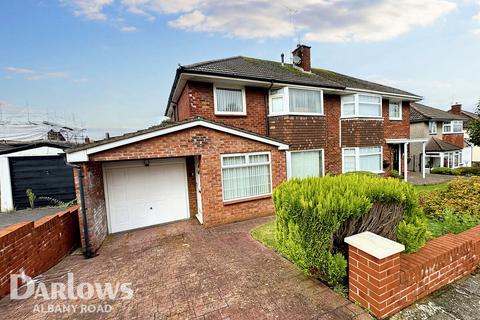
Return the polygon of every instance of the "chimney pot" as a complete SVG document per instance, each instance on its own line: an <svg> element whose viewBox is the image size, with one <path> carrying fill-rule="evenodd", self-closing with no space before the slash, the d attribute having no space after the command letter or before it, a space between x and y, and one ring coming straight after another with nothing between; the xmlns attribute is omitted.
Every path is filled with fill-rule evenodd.
<svg viewBox="0 0 480 320"><path fill-rule="evenodd" d="M306 72L310 72L311 70L311 62L310 51L311 47L306 45L299 44L295 50L292 53L294 57L296 56L301 60L297 63L295 63L295 58L294 61L294 65L302 69Z"/></svg>
<svg viewBox="0 0 480 320"><path fill-rule="evenodd" d="M451 113L458 115L460 115L462 112L462 104L456 103L451 106Z"/></svg>
<svg viewBox="0 0 480 320"><path fill-rule="evenodd" d="M284 64L284 58L285 56L283 52L281 55L281 59L282 67Z"/></svg>
<svg viewBox="0 0 480 320"><path fill-rule="evenodd" d="M106 132L105 135L105 139L110 139L110 135L109 132Z"/></svg>

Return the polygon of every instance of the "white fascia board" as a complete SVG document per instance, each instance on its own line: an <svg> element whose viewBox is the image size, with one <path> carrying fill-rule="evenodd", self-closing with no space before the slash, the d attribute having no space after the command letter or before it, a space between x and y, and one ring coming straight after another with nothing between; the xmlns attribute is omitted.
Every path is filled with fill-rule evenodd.
<svg viewBox="0 0 480 320"><path fill-rule="evenodd" d="M164 135L183 130L198 126L200 126L230 134L252 140L271 145L277 146L279 150L288 150L289 146L285 144L266 138L261 137L234 129L225 127L201 120L191 122L179 125L168 128L162 129L125 139L120 140L79 151L67 154L67 162L83 162L88 161L88 155L119 147L130 144Z"/></svg>
<svg viewBox="0 0 480 320"><path fill-rule="evenodd" d="M423 100L423 97L419 96L411 95L407 95L392 93L386 93L386 92L370 90L362 89L348 87L344 90L349 91L361 93L368 93L381 95L383 97L403 98L414 101L418 101Z"/></svg>
<svg viewBox="0 0 480 320"><path fill-rule="evenodd" d="M417 139L387 139L385 140L387 144L393 144L410 143L421 143L429 141L427 140L429 139L419 138Z"/></svg>

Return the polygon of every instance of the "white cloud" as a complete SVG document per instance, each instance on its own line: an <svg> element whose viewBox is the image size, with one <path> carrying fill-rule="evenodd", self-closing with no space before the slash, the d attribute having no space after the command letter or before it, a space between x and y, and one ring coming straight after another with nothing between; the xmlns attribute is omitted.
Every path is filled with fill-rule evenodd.
<svg viewBox="0 0 480 320"><path fill-rule="evenodd" d="M123 32L128 32L126 33L133 32L137 31L137 28L133 26L124 26L119 29Z"/></svg>
<svg viewBox="0 0 480 320"><path fill-rule="evenodd" d="M69 77L67 73L65 72L48 72L44 73L37 73L26 78L28 80L34 80L32 81L51 79L58 79L67 78Z"/></svg>
<svg viewBox="0 0 480 320"><path fill-rule="evenodd" d="M113 0L59 0L64 4L72 8L73 11L76 16L82 16L90 20L106 20L107 18L106 14L103 11L105 7L113 4Z"/></svg>
<svg viewBox="0 0 480 320"><path fill-rule="evenodd" d="M21 68L15 67L9 66L11 67L6 67L5 70L10 73L17 74L30 74L34 73L34 71L30 69L25 68Z"/></svg>
<svg viewBox="0 0 480 320"><path fill-rule="evenodd" d="M399 36L415 28L429 26L456 8L456 2L452 0L364 0L360 1L340 0L276 0L166 0L119 0L117 9L136 15L144 16L149 20L153 20L160 15L172 16L169 25L175 28L191 31L211 33L220 33L231 37L263 39L294 36L298 32L306 41L342 42L359 41L383 41ZM106 19L104 8L113 4L113 0L62 0L71 3L77 15L85 16L90 19Z"/></svg>

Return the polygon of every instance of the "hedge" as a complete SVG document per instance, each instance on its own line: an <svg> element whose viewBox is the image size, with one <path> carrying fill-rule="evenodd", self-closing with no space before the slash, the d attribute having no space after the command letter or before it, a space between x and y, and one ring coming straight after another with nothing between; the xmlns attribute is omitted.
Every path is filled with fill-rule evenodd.
<svg viewBox="0 0 480 320"><path fill-rule="evenodd" d="M287 256L299 267L307 273L321 279L332 286L343 285L347 272L347 263L344 253L334 246L334 236L349 220L361 217L370 211L375 204L391 204L401 206L402 216L403 221L399 223L397 227L393 226L391 232L396 233L397 240L405 245L409 252L417 250L426 242L426 227L425 218L419 206L418 195L411 185L397 179L387 179L375 176L362 174L349 174L351 175L329 176L321 178L293 179L285 182L275 189L273 196L276 214L276 236L280 251Z"/></svg>
<svg viewBox="0 0 480 320"><path fill-rule="evenodd" d="M452 175L453 175L453 170L447 167L435 167L437 168L432 168L430 171L430 173L435 174Z"/></svg>
<svg viewBox="0 0 480 320"><path fill-rule="evenodd" d="M431 173L436 174L450 175L463 176L480 176L480 167L461 167L453 169L452 169L445 167L439 167L435 168L431 168Z"/></svg>

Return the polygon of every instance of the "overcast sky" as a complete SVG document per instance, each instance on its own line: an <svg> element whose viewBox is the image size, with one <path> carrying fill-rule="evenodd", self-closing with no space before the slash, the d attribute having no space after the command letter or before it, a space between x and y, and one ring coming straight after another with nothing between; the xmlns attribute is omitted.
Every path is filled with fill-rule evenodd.
<svg viewBox="0 0 480 320"><path fill-rule="evenodd" d="M363 0L355 1L333 0L119 0L6 0L0 2L0 103L10 110L27 106L32 110L69 116L74 113L77 119L83 120L93 137L104 131L115 133L143 128L159 122L162 117L177 66L211 59L240 55L265 59L279 60L281 52L290 53L298 40L312 46L312 65L397 87L424 96L426 104L447 110L452 102L462 102L465 109L472 110L480 97L480 0L453 1L449 0Z"/></svg>

